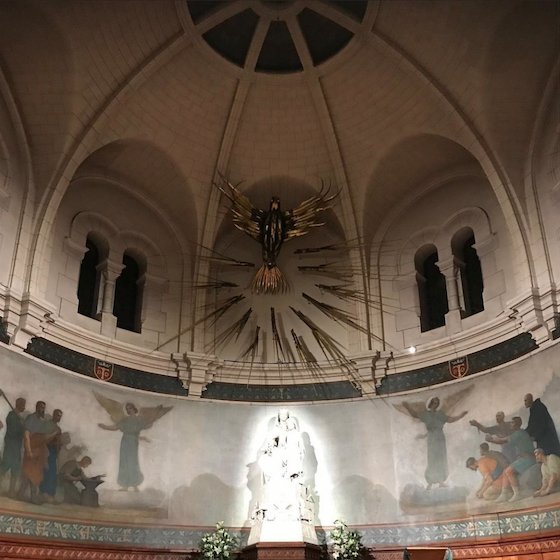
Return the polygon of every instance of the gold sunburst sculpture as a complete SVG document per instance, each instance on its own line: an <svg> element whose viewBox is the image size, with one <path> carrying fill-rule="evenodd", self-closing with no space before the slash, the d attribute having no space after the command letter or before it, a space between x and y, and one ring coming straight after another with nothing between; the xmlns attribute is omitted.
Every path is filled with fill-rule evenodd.
<svg viewBox="0 0 560 560"><path fill-rule="evenodd" d="M305 200L295 208L284 212L280 206L280 198L273 196L268 210L256 208L246 196L235 186L220 174L221 183L216 185L220 190L231 202L231 212L235 227L256 240L261 246L263 264L256 273L251 284L251 291L255 294L277 294L289 291L289 283L277 265L277 259L284 242L307 234L312 228L321 226L325 223L320 220L320 215L331 207L339 193L330 194L330 189L322 185L320 193Z"/></svg>

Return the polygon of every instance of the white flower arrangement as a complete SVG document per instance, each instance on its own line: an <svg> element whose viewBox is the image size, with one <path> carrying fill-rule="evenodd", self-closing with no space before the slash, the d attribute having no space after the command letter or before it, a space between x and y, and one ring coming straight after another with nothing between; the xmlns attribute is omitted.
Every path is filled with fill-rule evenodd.
<svg viewBox="0 0 560 560"><path fill-rule="evenodd" d="M331 555L334 560L354 560L360 557L363 546L361 542L361 535L357 532L350 529L348 527L343 521L337 520L334 523L335 529L330 532L329 539L331 543L330 547Z"/></svg>
<svg viewBox="0 0 560 560"><path fill-rule="evenodd" d="M216 529L212 533L208 533L203 536L200 543L200 549L201 557L206 560L226 560L232 557L236 546L238 545L238 539L227 531L224 527L223 521L216 525Z"/></svg>

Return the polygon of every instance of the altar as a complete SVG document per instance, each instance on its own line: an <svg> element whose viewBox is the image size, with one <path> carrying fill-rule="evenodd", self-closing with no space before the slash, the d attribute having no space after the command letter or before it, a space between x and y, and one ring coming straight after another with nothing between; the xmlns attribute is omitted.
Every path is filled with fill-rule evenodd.
<svg viewBox="0 0 560 560"><path fill-rule="evenodd" d="M302 542L262 542L250 545L243 549L241 556L242 560L320 560L322 550L319 545Z"/></svg>

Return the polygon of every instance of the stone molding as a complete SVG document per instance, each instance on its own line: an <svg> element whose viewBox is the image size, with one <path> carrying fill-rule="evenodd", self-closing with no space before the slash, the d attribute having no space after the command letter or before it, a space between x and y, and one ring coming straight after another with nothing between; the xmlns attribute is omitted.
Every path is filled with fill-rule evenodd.
<svg viewBox="0 0 560 560"><path fill-rule="evenodd" d="M87 549L84 547L71 547L56 545L49 543L42 544L38 543L2 543L0 540L0 558L4 559L19 558L23 558L27 560L43 559L68 560L189 560L197 555L193 553L152 552L144 551L131 551L114 549L110 550L96 550L91 548Z"/></svg>
<svg viewBox="0 0 560 560"><path fill-rule="evenodd" d="M77 545L73 546L55 544L51 542L3 542L0 538L0 557L6 559L17 558L51 560L191 560L198 556L195 551L187 550L180 552L118 549L96 548ZM475 560L486 558L499 560L503 555L514 555L520 559L524 556L543 554L542 558L548 559L557 558L556 554L560 554L560 537L552 536L519 541L499 543L485 543L475 542L467 544L449 545L456 559ZM376 560L402 560L403 547L387 549L375 548L367 548L367 557Z"/></svg>
<svg viewBox="0 0 560 560"><path fill-rule="evenodd" d="M108 354L101 351L96 355L88 348L88 354L72 350L45 337L34 337L25 349L26 353L52 364L90 377L95 374L94 362L97 357L113 363L115 376L110 382L134 388L139 388L157 393L174 394L196 398L200 397L220 400L266 402L328 400L367 397L416 389L455 380L456 376L450 367L451 361L441 362L422 368L394 373L394 355L390 352L379 352L372 356L365 353L355 359L356 373L338 372L336 377L321 376L308 383L305 375L296 383L261 383L258 379L249 384L240 382L238 377L234 382L224 382L216 376L217 363L209 355L190 353L172 353L170 362L166 361L166 368L162 371L134 368L112 360ZM530 333L523 333L480 351L461 355L469 364L462 376L483 372L521 358L538 348Z"/></svg>

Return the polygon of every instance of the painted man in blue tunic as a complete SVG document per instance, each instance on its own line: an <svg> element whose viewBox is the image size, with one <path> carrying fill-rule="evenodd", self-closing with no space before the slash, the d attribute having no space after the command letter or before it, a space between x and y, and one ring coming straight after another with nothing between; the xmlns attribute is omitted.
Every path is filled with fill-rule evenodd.
<svg viewBox="0 0 560 560"><path fill-rule="evenodd" d="M58 477L58 456L61 446L61 430L59 424L63 414L61 409L54 409L51 420L47 421L47 430L51 433L55 434L53 438L47 443L48 455L46 468L44 470L43 479L39 486L39 490L41 494L41 499L50 503L54 503L57 489Z"/></svg>
<svg viewBox="0 0 560 560"><path fill-rule="evenodd" d="M13 498L16 496L16 487L20 478L22 461L22 453L23 439L25 430L24 425L24 414L26 406L26 400L21 397L16 399L14 407L8 414L6 418L6 433L4 439L4 452L0 466L0 481L7 472L10 471L9 496Z"/></svg>

